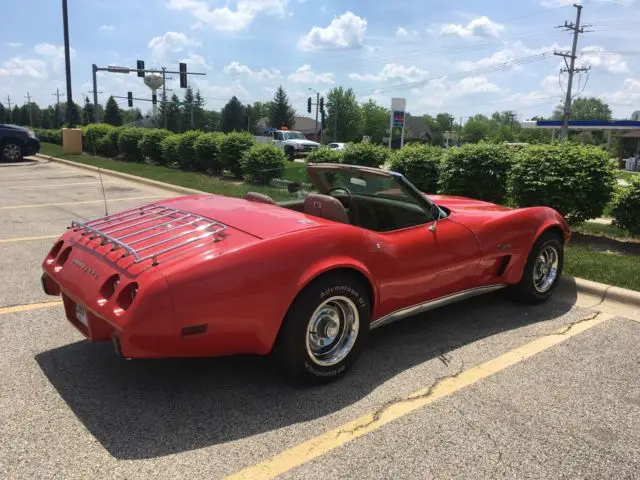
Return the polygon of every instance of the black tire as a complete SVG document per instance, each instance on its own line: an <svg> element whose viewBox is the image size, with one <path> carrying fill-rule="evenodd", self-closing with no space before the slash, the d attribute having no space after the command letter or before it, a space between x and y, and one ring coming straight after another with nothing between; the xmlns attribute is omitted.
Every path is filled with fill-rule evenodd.
<svg viewBox="0 0 640 480"><path fill-rule="evenodd" d="M295 159L295 149L291 147L287 147L285 150L285 154L287 155L288 160L293 162Z"/></svg>
<svg viewBox="0 0 640 480"><path fill-rule="evenodd" d="M557 286L562 273L564 260L564 252L562 239L556 232L546 232L540 236L533 246L527 260L520 283L509 287L508 292L511 298L520 302L530 304L538 304L546 301L552 296L553 292ZM557 253L557 264L555 277L551 283L547 286L543 284L546 288L542 289L537 285L536 280L537 276L540 272L536 270L538 267L538 257L544 252L548 252L550 248Z"/></svg>
<svg viewBox="0 0 640 480"><path fill-rule="evenodd" d="M274 356L280 368L295 381L314 384L328 383L342 376L356 361L366 344L370 325L370 302L366 290L354 276L340 274L328 274L309 284L297 297L289 309L279 333L274 352ZM336 302L344 302L355 307L357 314L357 333L353 344L341 360L329 365L321 365L314 355L310 346L309 331L313 315L325 304L332 305L332 298ZM327 347L338 346L338 339L334 343L330 343ZM344 327L338 331L345 332ZM336 347L335 351L342 351Z"/></svg>
<svg viewBox="0 0 640 480"><path fill-rule="evenodd" d="M19 162L23 159L24 153L22 146L18 141L9 139L5 141L0 144L0 159L5 162ZM11 155L10 152L17 152L18 156Z"/></svg>

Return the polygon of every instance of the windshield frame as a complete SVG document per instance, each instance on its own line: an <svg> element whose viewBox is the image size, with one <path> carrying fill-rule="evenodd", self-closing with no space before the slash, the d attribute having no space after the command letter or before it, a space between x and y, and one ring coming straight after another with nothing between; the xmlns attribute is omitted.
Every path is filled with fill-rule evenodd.
<svg viewBox="0 0 640 480"><path fill-rule="evenodd" d="M285 140L306 140L306 139L305 135L301 132L297 131L289 131L287 132L283 132L284 141ZM296 135L293 138L292 135Z"/></svg>

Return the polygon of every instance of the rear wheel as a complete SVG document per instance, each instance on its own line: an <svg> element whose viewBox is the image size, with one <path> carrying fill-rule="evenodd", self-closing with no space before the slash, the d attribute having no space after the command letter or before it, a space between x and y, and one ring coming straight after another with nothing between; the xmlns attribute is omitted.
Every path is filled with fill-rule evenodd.
<svg viewBox="0 0 640 480"><path fill-rule="evenodd" d="M324 383L335 379L344 374L357 359L365 345L370 323L370 308L367 293L360 283L349 275L329 275L313 282L300 293L289 310L281 328L276 347L275 354L280 366L294 379L310 383Z"/></svg>
<svg viewBox="0 0 640 480"><path fill-rule="evenodd" d="M295 149L292 147L286 147L285 150L285 154L286 154L289 161L294 161L295 159Z"/></svg>
<svg viewBox="0 0 640 480"><path fill-rule="evenodd" d="M547 232L540 236L534 245L530 253L520 282L509 289L512 297L525 303L540 303L549 299L556 287L562 273L564 258L564 253L562 241L559 235L553 232Z"/></svg>
<svg viewBox="0 0 640 480"><path fill-rule="evenodd" d="M2 144L0 152L0 156L3 161L12 162L17 162L21 161L23 156L22 149L21 145L17 142L13 140L9 140Z"/></svg>

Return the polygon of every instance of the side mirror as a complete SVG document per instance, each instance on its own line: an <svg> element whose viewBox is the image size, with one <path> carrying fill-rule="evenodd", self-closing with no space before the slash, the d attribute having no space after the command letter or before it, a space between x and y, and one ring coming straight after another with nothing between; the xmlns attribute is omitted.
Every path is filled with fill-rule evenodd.
<svg viewBox="0 0 640 480"><path fill-rule="evenodd" d="M437 225L439 220L440 220L440 209L434 204L433 203L430 207L430 212L434 218L434 222L429 226L429 231L433 232L435 233L437 229Z"/></svg>

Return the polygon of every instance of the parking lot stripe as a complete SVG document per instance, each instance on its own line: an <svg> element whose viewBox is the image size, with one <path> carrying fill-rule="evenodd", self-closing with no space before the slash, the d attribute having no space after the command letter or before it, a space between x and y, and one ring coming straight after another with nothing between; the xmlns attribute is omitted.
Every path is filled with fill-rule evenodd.
<svg viewBox="0 0 640 480"><path fill-rule="evenodd" d="M58 301L45 302L4 307L0 307L0 315L2 315L27 311L45 308L48 308L57 306L62 305L63 302L58 300Z"/></svg>
<svg viewBox="0 0 640 480"><path fill-rule="evenodd" d="M90 182L67 183L57 184L53 184L31 185L17 185L13 187L10 187L10 189L27 189L48 188L61 187L74 186L87 185L91 185L102 184L98 181L92 181ZM107 180L102 183L109 183Z"/></svg>
<svg viewBox="0 0 640 480"><path fill-rule="evenodd" d="M56 238L60 236L60 233L55 235L36 236L32 237L23 237L3 239L0 239L0 244L5 243L13 243L39 240Z"/></svg>
<svg viewBox="0 0 640 480"><path fill-rule="evenodd" d="M430 386L417 391L404 398L387 403L376 411L363 416L282 452L263 462L256 464L229 476L226 480L252 479L271 479L333 450L366 434L376 430L389 423L452 394L565 341L572 337L598 325L604 321L613 318L613 314L597 313L591 316L573 323L555 332L538 338L531 342L469 369L438 379Z"/></svg>
<svg viewBox="0 0 640 480"><path fill-rule="evenodd" d="M72 202L55 203L39 204L30 205L8 206L0 207L0 210L8 210L26 208L35 208L57 206L64 206L85 204L102 203L105 201L101 199L99 200L80 201ZM113 199L107 199L107 203L126 201L134 200L138 200L160 198L166 198L166 196L157 195L153 196L132 197Z"/></svg>

